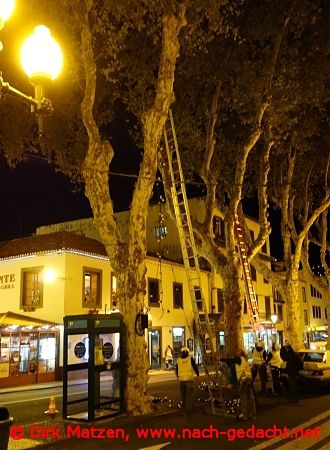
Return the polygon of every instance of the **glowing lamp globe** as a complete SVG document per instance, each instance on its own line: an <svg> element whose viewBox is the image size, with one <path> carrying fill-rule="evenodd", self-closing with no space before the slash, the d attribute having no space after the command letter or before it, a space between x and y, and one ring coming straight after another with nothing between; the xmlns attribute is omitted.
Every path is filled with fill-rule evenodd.
<svg viewBox="0 0 330 450"><path fill-rule="evenodd" d="M53 80L59 75L63 65L63 59L62 52L60 47L52 36L49 29L45 25L40 25L35 28L33 34L27 38L23 44L21 51L21 62L24 70L30 79L45 78Z"/></svg>
<svg viewBox="0 0 330 450"><path fill-rule="evenodd" d="M273 324L277 324L276 323L278 319L278 318L277 314L272 314L271 316L271 320Z"/></svg>
<svg viewBox="0 0 330 450"><path fill-rule="evenodd" d="M0 29L2 28L5 22L9 19L12 14L15 7L15 0L0 0Z"/></svg>
<svg viewBox="0 0 330 450"><path fill-rule="evenodd" d="M49 269L45 269L43 275L43 281L46 283L53 283L56 281L57 277L57 275L54 269L48 268Z"/></svg>

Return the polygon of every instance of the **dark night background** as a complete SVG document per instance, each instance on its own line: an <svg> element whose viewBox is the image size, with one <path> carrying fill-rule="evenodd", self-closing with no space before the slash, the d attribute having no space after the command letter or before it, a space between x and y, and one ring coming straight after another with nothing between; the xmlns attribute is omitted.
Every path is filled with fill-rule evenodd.
<svg viewBox="0 0 330 450"><path fill-rule="evenodd" d="M38 226L46 225L76 219L91 217L92 213L88 200L84 194L84 185L74 186L69 178L58 172L42 158L30 156L26 162L19 163L15 169L10 169L0 155L0 189L2 200L2 210L0 218L0 241L18 238L32 235ZM115 211L129 209L132 189L135 181L135 176L125 176L125 174L137 174L139 165L139 151L131 145L129 138L122 127L118 127L116 134L112 139L115 150L115 156L110 168L111 172L110 178L111 196L114 202ZM279 235L273 226L273 236L271 248L272 256L281 257L281 247ZM244 206L246 211L249 215L256 217L256 208L254 202L250 202ZM273 213L275 223L278 223L279 216Z"/></svg>
<svg viewBox="0 0 330 450"><path fill-rule="evenodd" d="M84 194L84 185L73 185L69 178L62 174L40 157L28 156L25 162L21 162L13 169L9 167L0 154L0 189L2 200L2 205L0 219L0 241L32 235L37 227L75 219L91 217L92 213L88 200ZM116 121L111 132L111 141L115 151L115 155L111 165L110 183L111 187L110 191L114 204L115 211L128 209L130 204L132 191L138 171L140 160L140 151L134 147L128 134L127 129L121 121Z"/></svg>
<svg viewBox="0 0 330 450"><path fill-rule="evenodd" d="M0 241L32 235L39 226L82 218L91 217L92 213L87 199L84 194L84 186L73 186L70 180L41 158L29 157L26 162L19 163L15 169L9 168L0 154L0 188L1 196L0 233ZM130 204L132 191L138 171L140 160L140 152L133 144L127 130L127 118L123 115L112 125L109 137L115 150L115 156L110 168L111 173L110 178L111 194L114 204L115 211L128 209ZM24 76L25 86L29 87L17 58L12 58L16 53L26 29L27 23L20 21L20 15L18 12L8 23L2 31L0 37L4 44L4 48L0 55L1 67L4 72L4 78L8 74L16 74L14 79L8 79L15 85L19 81L17 88L23 88L20 84ZM271 245L271 255L279 259L282 255L282 246L278 226L280 217L278 212L270 211L270 218L272 226ZM245 213L257 218L257 207L256 202L250 201L244 204ZM14 34L16 39L11 38ZM123 176L131 174L134 176Z"/></svg>

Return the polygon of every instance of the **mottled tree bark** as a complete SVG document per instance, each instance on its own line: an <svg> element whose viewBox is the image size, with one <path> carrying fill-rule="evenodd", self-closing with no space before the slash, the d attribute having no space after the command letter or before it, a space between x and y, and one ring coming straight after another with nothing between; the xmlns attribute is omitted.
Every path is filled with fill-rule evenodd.
<svg viewBox="0 0 330 450"><path fill-rule="evenodd" d="M229 262L226 267L222 269L221 274L223 282L223 290L225 302L224 314L225 334L225 350L227 355L231 355L233 356L237 354L238 349L243 348L243 331L242 314L244 294L242 291L241 280L241 271L238 266Z"/></svg>
<svg viewBox="0 0 330 450"><path fill-rule="evenodd" d="M109 167L114 153L110 142L102 138L93 114L93 109L95 100L97 68L95 64L89 20L89 12L93 2L89 0L84 0L81 4L82 17L81 26L82 55L85 72L85 90L81 108L83 121L88 134L88 151L84 162L83 173L85 184L85 192L90 202L96 227L106 248L113 269L117 278L117 292L125 326L124 339L125 352L122 356L125 362L125 403L127 412L134 415L148 414L151 410L151 402L146 394L149 364L146 349L145 337L137 334L135 326L137 314L143 310L146 290L146 271L145 260L147 251L146 244L146 226L149 202L157 170L157 154L162 133L168 114L170 105L174 98L173 89L175 66L180 47L178 37L180 30L185 24L185 6L179 6L175 14L164 15L162 22L163 26L163 37L154 102L142 116L144 143L144 154L134 192L130 214L128 243L123 242L115 218L109 191Z"/></svg>
<svg viewBox="0 0 330 450"><path fill-rule="evenodd" d="M299 299L298 294L298 273L294 273L290 278L287 283L286 288L286 298L285 296L286 304L286 334L288 339L294 350L298 351L303 348L302 343L302 336L300 328L301 320L301 308Z"/></svg>

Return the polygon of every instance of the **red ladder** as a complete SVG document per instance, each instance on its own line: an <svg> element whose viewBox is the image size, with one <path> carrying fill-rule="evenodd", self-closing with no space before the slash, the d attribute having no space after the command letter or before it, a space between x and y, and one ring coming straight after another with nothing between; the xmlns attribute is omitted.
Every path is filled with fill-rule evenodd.
<svg viewBox="0 0 330 450"><path fill-rule="evenodd" d="M251 325L253 334L256 341L257 337L256 330L256 325L259 321L259 311L257 299L255 294L253 285L251 275L250 269L247 257L247 246L242 229L239 219L238 215L235 213L235 232L239 250L240 257L242 262L243 269L243 273L246 295L246 299L247 307L249 318Z"/></svg>

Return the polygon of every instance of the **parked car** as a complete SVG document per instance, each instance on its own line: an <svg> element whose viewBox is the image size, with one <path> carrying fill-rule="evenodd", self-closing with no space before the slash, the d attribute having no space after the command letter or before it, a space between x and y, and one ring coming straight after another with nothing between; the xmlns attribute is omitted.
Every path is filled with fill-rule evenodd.
<svg viewBox="0 0 330 450"><path fill-rule="evenodd" d="M303 350L296 353L303 363L303 369L299 371L299 383L304 385L313 387L318 386L330 386L330 350L321 351L307 350ZM283 362L281 366L281 377L285 382L286 375L285 371L286 363L287 362Z"/></svg>

